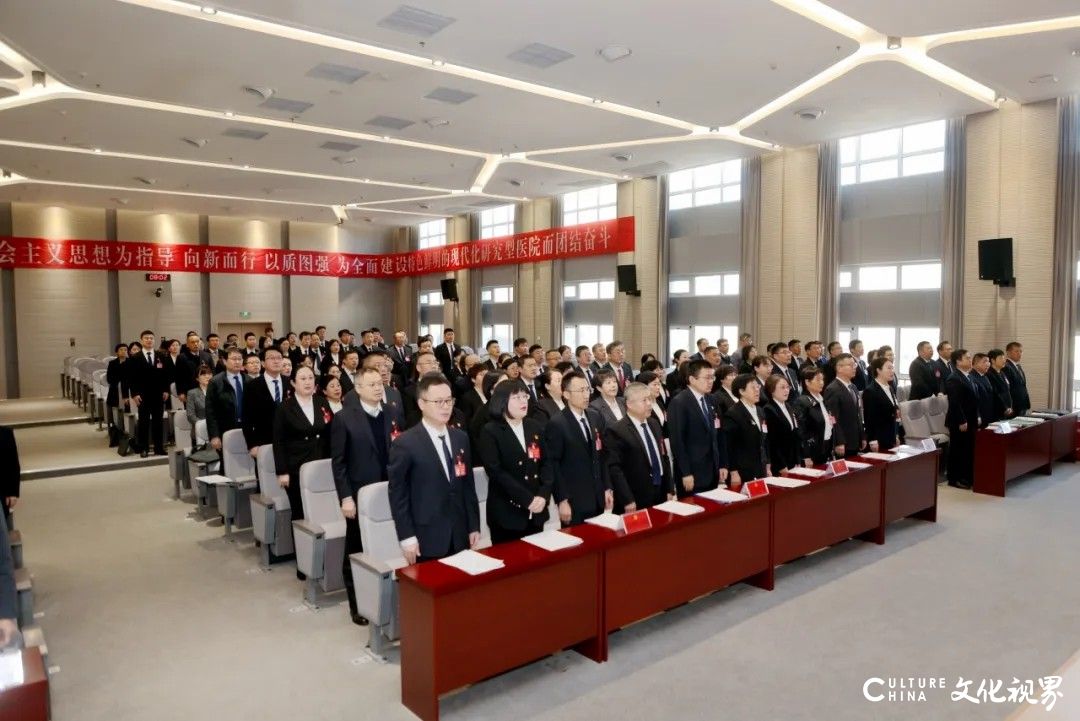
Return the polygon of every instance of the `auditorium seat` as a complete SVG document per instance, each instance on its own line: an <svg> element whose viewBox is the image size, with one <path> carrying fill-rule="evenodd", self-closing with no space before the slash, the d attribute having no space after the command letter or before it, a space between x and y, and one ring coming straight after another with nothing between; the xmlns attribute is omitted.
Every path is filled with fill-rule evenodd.
<svg viewBox="0 0 1080 721"><path fill-rule="evenodd" d="M946 417L948 409L948 401L946 396L932 396L921 400L926 410L926 416L928 420L932 437L939 446L949 442L949 435L946 423Z"/></svg>
<svg viewBox="0 0 1080 721"><path fill-rule="evenodd" d="M486 506L488 497L489 481L486 471L483 467L476 467L473 469L476 493L479 506L480 524L480 539L477 548L486 548L491 546L491 535L486 515Z"/></svg>
<svg viewBox="0 0 1080 721"><path fill-rule="evenodd" d="M15 574L17 621L20 628L29 627L33 622L34 613L33 584L29 570L24 567L15 570Z"/></svg>
<svg viewBox="0 0 1080 721"><path fill-rule="evenodd" d="M309 604L317 605L318 589L326 593L344 589L342 573L345 539L345 519L342 514L332 471L330 458L304 463L300 470L300 490L305 519L293 521L294 540L298 570L306 575L304 597Z"/></svg>
<svg viewBox="0 0 1080 721"><path fill-rule="evenodd" d="M13 561L13 566L16 570L23 567L23 542L20 530L11 529L8 534L11 553Z"/></svg>
<svg viewBox="0 0 1080 721"><path fill-rule="evenodd" d="M925 404L919 400L907 401L899 403L900 414L906 441L910 442L932 437L932 433L926 413L927 409Z"/></svg>
<svg viewBox="0 0 1080 721"><path fill-rule="evenodd" d="M359 615L369 620L369 647L373 653L382 656L387 646L399 638L397 581L393 572L405 565L390 508L387 481L363 486L357 496L358 523L364 551L349 555Z"/></svg>
<svg viewBox="0 0 1080 721"><path fill-rule="evenodd" d="M230 535L233 527L246 528L251 525L250 505L248 498L257 487L255 463L249 452L242 429L232 429L224 433L222 439L222 475L230 479L228 483L217 484L216 491L218 510L224 520L226 535Z"/></svg>
<svg viewBox="0 0 1080 721"><path fill-rule="evenodd" d="M291 523L291 506L286 490L278 484L272 444L260 446L256 461L259 493L253 493L249 499L254 536L260 545L260 556L263 567L267 567L279 557L292 555L294 551L293 535Z"/></svg>
<svg viewBox="0 0 1080 721"><path fill-rule="evenodd" d="M99 430L101 430L105 420L106 408L106 401L108 393L107 374L107 369L99 369L92 373L92 408L91 419L97 421Z"/></svg>
<svg viewBox="0 0 1080 721"><path fill-rule="evenodd" d="M191 427L185 411L173 415L172 419L175 444L168 454L170 476L174 482L174 498L180 498L181 487L188 484L187 470L188 470L187 458L190 453L192 445L191 436Z"/></svg>
<svg viewBox="0 0 1080 721"><path fill-rule="evenodd" d="M207 422L204 418L196 422L195 431L195 445L200 451L188 455L188 476L191 489L195 498L196 505L201 515L205 517L205 509L212 505L216 505L216 494L210 494L207 485L197 480L200 476L216 473L220 467L220 461L208 459L217 455L208 446L208 439Z"/></svg>

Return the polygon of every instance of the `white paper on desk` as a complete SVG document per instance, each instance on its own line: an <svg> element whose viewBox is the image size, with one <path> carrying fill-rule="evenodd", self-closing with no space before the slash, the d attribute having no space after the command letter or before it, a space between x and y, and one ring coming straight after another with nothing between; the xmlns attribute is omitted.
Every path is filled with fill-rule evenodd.
<svg viewBox="0 0 1080 721"><path fill-rule="evenodd" d="M850 470L859 470L869 468L872 464L865 463L849 460L846 461L847 465Z"/></svg>
<svg viewBox="0 0 1080 721"><path fill-rule="evenodd" d="M583 539L557 530L549 530L526 536L520 539L530 544L548 551L553 552L574 547L583 543Z"/></svg>
<svg viewBox="0 0 1080 721"><path fill-rule="evenodd" d="M622 517L609 511L606 511L596 516L585 519L585 522L615 531L624 530Z"/></svg>
<svg viewBox="0 0 1080 721"><path fill-rule="evenodd" d="M702 506L676 501L668 501L653 507L659 510L681 516L687 516L702 512L705 510Z"/></svg>
<svg viewBox="0 0 1080 721"><path fill-rule="evenodd" d="M828 475L828 471L819 469L800 467L796 467L788 470L788 474L795 474L815 478L823 477Z"/></svg>
<svg viewBox="0 0 1080 721"><path fill-rule="evenodd" d="M865 458L890 462L898 460L902 457L893 453L866 452L859 454Z"/></svg>
<svg viewBox="0 0 1080 721"><path fill-rule="evenodd" d="M504 567L504 562L500 559L490 557L472 550L465 550L445 558L439 559L439 562L459 569L470 575L480 575Z"/></svg>
<svg viewBox="0 0 1080 721"><path fill-rule="evenodd" d="M791 488L795 488L807 485L811 482L809 481L800 479L796 479L784 477L767 477L763 479L767 485L771 485L779 487Z"/></svg>
<svg viewBox="0 0 1080 721"><path fill-rule="evenodd" d="M196 478L197 481L211 485L227 484L231 482L231 479L225 476L217 474L201 476Z"/></svg>
<svg viewBox="0 0 1080 721"><path fill-rule="evenodd" d="M896 447L894 450L899 453L906 455L916 455L925 452L923 448L905 444Z"/></svg>
<svg viewBox="0 0 1080 721"><path fill-rule="evenodd" d="M0 654L0 692L5 689L23 684L24 680L24 671L21 650L14 649Z"/></svg>
<svg viewBox="0 0 1080 721"><path fill-rule="evenodd" d="M695 495L720 503L725 504L749 500L748 497L740 493L724 488L717 488L712 490L698 493Z"/></svg>

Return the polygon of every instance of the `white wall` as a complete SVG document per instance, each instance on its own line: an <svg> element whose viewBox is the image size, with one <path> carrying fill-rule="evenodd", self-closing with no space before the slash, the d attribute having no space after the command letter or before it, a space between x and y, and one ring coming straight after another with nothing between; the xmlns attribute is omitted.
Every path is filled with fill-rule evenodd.
<svg viewBox="0 0 1080 721"><path fill-rule="evenodd" d="M282 333L283 314L282 297L283 277L276 275L241 274L222 274L210 275L210 309L211 323L215 328L221 323L255 322L260 323L269 322L277 333ZM242 246L250 248L281 248L281 226L278 220L261 220L239 219L211 216L209 220L209 245ZM249 318L241 318L241 311L251 312Z"/></svg>

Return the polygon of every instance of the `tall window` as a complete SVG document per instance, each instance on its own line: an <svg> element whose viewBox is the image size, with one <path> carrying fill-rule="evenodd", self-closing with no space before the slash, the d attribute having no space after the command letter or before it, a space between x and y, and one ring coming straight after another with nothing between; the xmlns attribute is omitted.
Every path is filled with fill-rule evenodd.
<svg viewBox="0 0 1080 721"><path fill-rule="evenodd" d="M917 347L920 342L927 341L936 346L939 340L940 331L938 327L923 327L860 326L841 330L838 334L838 340L842 343L844 352L848 351L850 339L857 338L862 341L866 352L887 345L893 347L895 372L903 385L907 385L908 375L908 368L917 355Z"/></svg>
<svg viewBox="0 0 1080 721"><path fill-rule="evenodd" d="M672 210L738 201L741 199L741 160L737 159L729 161L671 173L669 177L669 209Z"/></svg>
<svg viewBox="0 0 1080 721"><path fill-rule="evenodd" d="M432 338L434 344L436 345L442 342L443 324L420 324L420 337L428 335Z"/></svg>
<svg viewBox="0 0 1080 721"><path fill-rule="evenodd" d="M446 245L447 239L447 226L446 219L439 219L426 222L420 224L418 233L419 241L419 249L424 249Z"/></svg>
<svg viewBox="0 0 1080 721"><path fill-rule="evenodd" d="M941 279L942 267L940 262L860 266L841 270L839 274L839 286L841 290L856 292L911 290L933 290L941 288Z"/></svg>
<svg viewBox="0 0 1080 721"><path fill-rule="evenodd" d="M669 349L672 354L679 349L684 349L692 354L697 352L696 342L698 338L707 338L709 345L716 345L721 338L729 340L729 354L738 347L738 327L736 323L720 325L702 325L674 326L669 329Z"/></svg>
<svg viewBox="0 0 1080 721"><path fill-rule="evenodd" d="M480 238L485 239L513 235L515 219L515 205L510 204L483 210L480 215Z"/></svg>
<svg viewBox="0 0 1080 721"><path fill-rule="evenodd" d="M573 348L579 345L586 345L591 346L599 342L606 344L614 340L613 324L578 324L564 326L563 343Z"/></svg>
<svg viewBox="0 0 1080 721"><path fill-rule="evenodd" d="M611 184L563 194L562 198L563 202L563 226L569 226L616 218L616 184Z"/></svg>
<svg viewBox="0 0 1080 721"><path fill-rule="evenodd" d="M418 295L419 317L419 330L421 336L431 335L437 345L441 341L443 326L441 322L435 323L436 320L442 321L444 300L440 290L423 291Z"/></svg>
<svg viewBox="0 0 1080 721"><path fill-rule="evenodd" d="M615 295L615 281L611 280L604 281L585 281L564 284L564 299L581 300L600 300L613 299Z"/></svg>
<svg viewBox="0 0 1080 721"><path fill-rule="evenodd" d="M841 184L846 185L944 171L945 120L930 122L845 138L840 141L841 161Z"/></svg>
<svg viewBox="0 0 1080 721"><path fill-rule="evenodd" d="M512 349L513 335L513 324L495 324L482 326L481 337L481 349L486 347L487 341L494 340L499 343L501 351L508 352Z"/></svg>
<svg viewBox="0 0 1080 721"><path fill-rule="evenodd" d="M507 351L511 348L514 335L514 325L510 322L503 322L513 317L514 287L506 285L481 287L481 312L483 320L480 343L484 346L490 340L498 340L501 349Z"/></svg>
<svg viewBox="0 0 1080 721"><path fill-rule="evenodd" d="M739 273L726 273L721 274L700 275L688 277L675 278L669 279L669 296L739 296Z"/></svg>

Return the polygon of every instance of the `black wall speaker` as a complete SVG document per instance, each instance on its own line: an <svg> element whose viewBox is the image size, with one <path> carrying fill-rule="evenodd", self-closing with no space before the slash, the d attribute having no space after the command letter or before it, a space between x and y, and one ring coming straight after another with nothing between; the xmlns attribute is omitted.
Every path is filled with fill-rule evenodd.
<svg viewBox="0 0 1080 721"><path fill-rule="evenodd" d="M441 279L441 290L444 301L458 301L457 280L452 278L450 279Z"/></svg>
<svg viewBox="0 0 1080 721"><path fill-rule="evenodd" d="M980 240L978 245L979 279L990 280L996 285L1009 287L1015 284L1013 265L1013 238L997 238L993 239Z"/></svg>
<svg viewBox="0 0 1080 721"><path fill-rule="evenodd" d="M626 265L617 265L617 291L640 297L640 290L638 289L636 275L636 266L632 264Z"/></svg>

